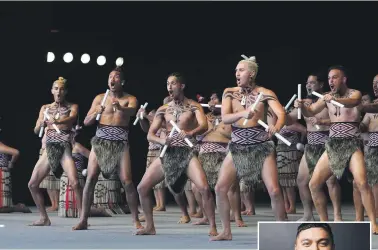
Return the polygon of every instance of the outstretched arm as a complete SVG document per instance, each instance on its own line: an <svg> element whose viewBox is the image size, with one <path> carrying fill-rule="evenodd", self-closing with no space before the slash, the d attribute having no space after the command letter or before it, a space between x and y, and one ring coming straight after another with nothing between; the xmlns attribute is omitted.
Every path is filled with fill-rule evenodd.
<svg viewBox="0 0 378 250"><path fill-rule="evenodd" d="M357 106L360 105L362 97L361 92L356 90L350 90L349 94L345 97L341 98L337 98L333 97L333 100L342 104L347 108L352 108ZM326 100L326 96L327 96L326 94L325 98Z"/></svg>
<svg viewBox="0 0 378 250"><path fill-rule="evenodd" d="M77 120L78 110L78 106L77 104L73 104L71 107L71 111L68 117L67 117L60 119L56 120L55 124L72 124Z"/></svg>
<svg viewBox="0 0 378 250"><path fill-rule="evenodd" d="M0 153L6 154L7 155L11 155L12 157L10 163L12 165L16 162L19 157L20 153L19 150L16 149L8 146L1 142L0 143Z"/></svg>

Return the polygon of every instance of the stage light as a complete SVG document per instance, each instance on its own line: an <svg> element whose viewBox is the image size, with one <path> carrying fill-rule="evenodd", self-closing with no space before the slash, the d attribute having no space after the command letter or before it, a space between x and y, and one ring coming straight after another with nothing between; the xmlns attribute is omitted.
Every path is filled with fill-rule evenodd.
<svg viewBox="0 0 378 250"><path fill-rule="evenodd" d="M68 63L72 62L73 58L73 57L72 53L69 52L67 53L63 56L63 60L67 63Z"/></svg>
<svg viewBox="0 0 378 250"><path fill-rule="evenodd" d="M123 65L124 61L124 59L122 57L118 57L120 58L117 58L116 62L116 66L120 66L119 67Z"/></svg>
<svg viewBox="0 0 378 250"><path fill-rule="evenodd" d="M55 56L53 52L48 52L47 55L47 62L53 62L55 58Z"/></svg>
<svg viewBox="0 0 378 250"><path fill-rule="evenodd" d="M105 56L102 56L102 55L97 58L97 63L99 66L103 66L106 62L106 60Z"/></svg>
<svg viewBox="0 0 378 250"><path fill-rule="evenodd" d="M90 60L90 56L87 54L83 54L81 57L81 61L83 64L87 64Z"/></svg>

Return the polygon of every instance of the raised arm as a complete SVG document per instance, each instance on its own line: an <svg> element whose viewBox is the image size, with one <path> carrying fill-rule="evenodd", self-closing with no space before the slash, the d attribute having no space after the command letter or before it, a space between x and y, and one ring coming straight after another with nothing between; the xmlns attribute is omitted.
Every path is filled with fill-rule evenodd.
<svg viewBox="0 0 378 250"><path fill-rule="evenodd" d="M119 105L119 103L118 102L117 109L118 109L124 113L128 116L133 116L135 115L137 111L138 103L137 98L133 96L131 96L130 98L129 96L128 102L124 105Z"/></svg>
<svg viewBox="0 0 378 250"><path fill-rule="evenodd" d="M362 112L369 113L378 113L378 103L370 103L372 104L368 104L362 105Z"/></svg>
<svg viewBox="0 0 378 250"><path fill-rule="evenodd" d="M348 97L338 98L333 97L333 100L342 104L347 108L352 108L357 106L360 105L362 97L362 95L360 91L354 90L350 90L347 96ZM326 98L327 97L323 98L326 99Z"/></svg>
<svg viewBox="0 0 378 250"><path fill-rule="evenodd" d="M43 105L40 110L38 118L36 122L35 129L34 127L34 132L35 134L39 134L40 129L43 124L45 123L44 120L44 115L45 105Z"/></svg>
<svg viewBox="0 0 378 250"><path fill-rule="evenodd" d="M199 103L193 101L193 102L190 104L194 106L195 110L195 114L198 124L198 126L194 129L190 131L186 132L191 136L194 137L198 135L200 135L204 133L208 130L208 124L207 119L202 107Z"/></svg>
<svg viewBox="0 0 378 250"><path fill-rule="evenodd" d="M92 103L92 105L86 116L84 120L84 124L85 126L89 126L95 123L96 118L97 114L101 114L103 112L104 108L104 107L101 106L101 102L104 95L103 93L102 95L100 95L96 96Z"/></svg>
<svg viewBox="0 0 378 250"><path fill-rule="evenodd" d="M232 91L228 88L224 90L224 91L222 99L222 109L221 107L222 120L224 124L232 124L236 122L243 117L244 114L241 112L233 113L232 106Z"/></svg>
<svg viewBox="0 0 378 250"><path fill-rule="evenodd" d="M301 109L302 114L307 117L311 117L314 116L319 113L325 108L326 108L326 102L322 99L320 98L316 101L318 102L313 103L308 106L305 105L305 100L296 100L294 105L296 108L300 107Z"/></svg>
<svg viewBox="0 0 378 250"><path fill-rule="evenodd" d="M56 120L55 124L72 124L77 120L78 112L78 105L76 104L72 104L71 108L71 112L70 112L69 116L61 119Z"/></svg>

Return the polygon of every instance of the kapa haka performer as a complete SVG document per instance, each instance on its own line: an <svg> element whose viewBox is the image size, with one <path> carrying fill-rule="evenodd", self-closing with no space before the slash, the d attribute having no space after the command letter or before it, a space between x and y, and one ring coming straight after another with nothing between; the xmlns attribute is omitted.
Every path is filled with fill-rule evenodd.
<svg viewBox="0 0 378 250"><path fill-rule="evenodd" d="M50 170L59 178L63 171L60 167L66 172L70 183L75 192L79 213L81 212L81 205L82 191L78 181L77 171L72 156L72 128L77 118L78 110L78 105L66 101L67 89L67 80L61 77L53 83L51 92L54 98L53 104L42 105L34 131L38 135L41 127L47 124L46 139L46 149L37 162L28 185L34 201L39 209L41 217L39 220L31 224L31 226L49 226L51 223L46 212L43 196L39 188L40 183L48 174Z"/></svg>
<svg viewBox="0 0 378 250"><path fill-rule="evenodd" d="M122 88L125 80L121 69L118 67L110 72L108 79L108 85L110 90L108 99L104 93L96 96L88 113L84 121L84 125L88 126L94 124L98 115L101 114L96 134L91 140L92 146L91 152L89 156L87 172L87 178L84 190L83 201L83 213L81 214L79 224L72 228L75 230L86 230L88 226L88 218L93 198L94 189L100 173L106 178L110 178L113 174L118 174L125 191L127 201L131 211L136 228L143 228L138 217L138 202L136 189L132 181L131 165L128 140L130 118L136 114L138 103L136 97L124 92ZM104 98L105 102L101 103Z"/></svg>

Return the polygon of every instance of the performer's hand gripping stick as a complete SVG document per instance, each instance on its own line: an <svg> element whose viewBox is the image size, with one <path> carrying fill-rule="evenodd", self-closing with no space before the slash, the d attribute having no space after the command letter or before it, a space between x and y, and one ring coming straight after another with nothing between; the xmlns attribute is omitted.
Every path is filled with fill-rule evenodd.
<svg viewBox="0 0 378 250"><path fill-rule="evenodd" d="M290 142L278 133L273 134L279 139L286 144L286 145L291 146L291 142ZM258 123L266 129L268 129L269 128L267 124L261 120L258 120Z"/></svg>
<svg viewBox="0 0 378 250"><path fill-rule="evenodd" d="M40 128L39 137L41 138L43 136L44 128L44 123ZM45 111L47 113L49 108L45 108L47 109L44 111L44 119L43 119L45 122L46 118Z"/></svg>
<svg viewBox="0 0 378 250"><path fill-rule="evenodd" d="M101 103L101 106L104 107L106 99L107 99L109 93L109 89L108 88L105 94ZM101 114L97 114L96 119L96 121L99 121L101 116Z"/></svg>
<svg viewBox="0 0 378 250"><path fill-rule="evenodd" d="M137 117L133 124L134 125L136 125L138 122L140 118L142 121L143 117L143 112L141 112L139 117ZM142 106L140 107L144 109L147 107L148 103L147 102Z"/></svg>
<svg viewBox="0 0 378 250"><path fill-rule="evenodd" d="M335 105L341 108L344 108L344 105L340 103L333 100L330 101L330 102ZM324 95L322 95L314 91L313 90L312 94L320 98L324 98Z"/></svg>
<svg viewBox="0 0 378 250"><path fill-rule="evenodd" d="M262 91L261 94L260 92L255 102L251 107L251 110L254 111L256 107L263 95ZM244 127L247 123L248 121L248 119L245 119L243 123Z"/></svg>
<svg viewBox="0 0 378 250"><path fill-rule="evenodd" d="M57 126L55 125L57 124L52 124L53 128L55 129L58 134L62 133L61 132ZM49 120L50 118L49 113L48 115L47 110L45 110L44 114L47 119Z"/></svg>

